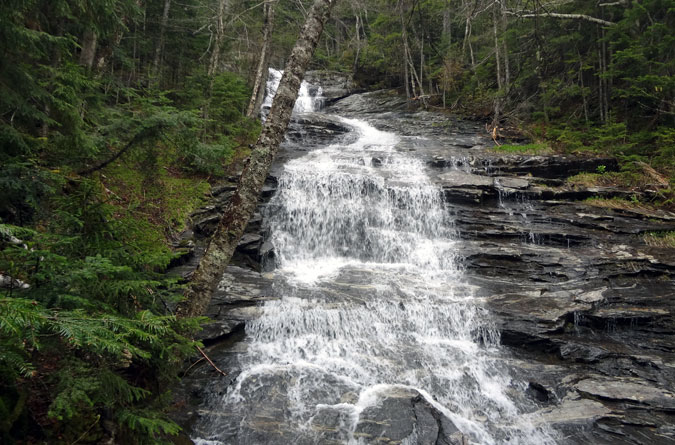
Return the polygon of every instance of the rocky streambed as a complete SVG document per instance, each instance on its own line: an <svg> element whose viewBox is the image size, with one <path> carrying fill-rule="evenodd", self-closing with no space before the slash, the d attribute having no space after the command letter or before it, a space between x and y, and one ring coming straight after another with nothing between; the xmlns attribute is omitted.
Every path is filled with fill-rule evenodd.
<svg viewBox="0 0 675 445"><path fill-rule="evenodd" d="M409 111L404 101L388 92L350 94L344 79L322 75L328 106L324 113L307 113L296 116L261 197L260 212L252 220L206 314L213 320L201 334L210 356L231 375L225 378L200 362L189 370L178 393L176 417L197 438L204 418L228 418L228 412L216 412L208 400L226 395L243 371L238 359L250 346L244 341L247 324L254 323L263 315L265 305L278 300L290 291L274 279L275 251L268 225L263 222L285 164L333 141L349 139L352 130L343 117L364 119L375 128L400 135L395 150L422 161L429 180L441 189L463 281L498 332L502 351L498 362L515 381L505 392L524 407L532 428L545 427L553 432L548 437L558 443L675 443L675 285L675 252L670 248L649 247L643 238L644 233L675 230L674 213L593 207L582 200L591 197L631 196L632 191L609 188L567 187L563 179L576 173L617 168L615 159L550 156L503 155L492 149L493 143L482 124L424 111ZM221 437L241 437L236 443L279 443L297 438L297 443L342 443L355 438L366 443L454 443L481 442L480 436L463 430L460 422L413 388L391 389L360 413L360 419L348 439L340 435L340 417L329 411L311 418L312 436L295 436L283 423L289 375L266 376L259 380L265 391L246 393L251 407L245 436L221 430ZM194 227L183 244L194 252L173 272L187 275L197 262L206 237L210 235L234 186L224 185L213 190L213 205L193 215ZM332 294L335 300L367 298L369 281L356 271L346 271L340 280L322 288L322 295ZM388 161L375 151L365 160L376 170ZM502 429L496 443L519 442ZM344 389L341 403L358 405ZM328 386L338 387L344 383L327 381Z"/></svg>

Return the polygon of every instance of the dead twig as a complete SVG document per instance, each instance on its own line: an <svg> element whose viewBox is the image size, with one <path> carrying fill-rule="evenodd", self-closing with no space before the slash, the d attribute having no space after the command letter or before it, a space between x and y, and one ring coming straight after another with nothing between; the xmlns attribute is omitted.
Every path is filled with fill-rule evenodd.
<svg viewBox="0 0 675 445"><path fill-rule="evenodd" d="M187 375L190 370L198 364L205 360L203 357L193 363L185 370L183 374L184 376Z"/></svg>
<svg viewBox="0 0 675 445"><path fill-rule="evenodd" d="M215 365L215 364L206 354L199 346L196 346L197 349L201 354L214 369L223 376L227 376L228 375Z"/></svg>

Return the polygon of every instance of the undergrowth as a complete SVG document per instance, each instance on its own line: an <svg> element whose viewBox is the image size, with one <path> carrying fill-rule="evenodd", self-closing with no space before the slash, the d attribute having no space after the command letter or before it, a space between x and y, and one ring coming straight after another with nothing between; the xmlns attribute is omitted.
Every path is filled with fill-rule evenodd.
<svg viewBox="0 0 675 445"><path fill-rule="evenodd" d="M531 144L518 145L514 145L508 144L492 146L492 150L498 152L514 154L521 154L536 155L549 154L554 153L550 146L544 143L529 143Z"/></svg>

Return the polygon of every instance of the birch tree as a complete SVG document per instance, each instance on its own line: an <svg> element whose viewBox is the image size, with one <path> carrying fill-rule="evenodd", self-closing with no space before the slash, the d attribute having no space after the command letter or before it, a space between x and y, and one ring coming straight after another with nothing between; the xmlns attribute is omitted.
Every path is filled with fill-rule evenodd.
<svg viewBox="0 0 675 445"><path fill-rule="evenodd" d="M215 37L213 40L213 48L211 54L208 71L208 75L211 77L218 73L220 62L221 51L225 40L225 24L226 16L229 12L231 3L230 0L218 0L218 9L216 17L216 28Z"/></svg>

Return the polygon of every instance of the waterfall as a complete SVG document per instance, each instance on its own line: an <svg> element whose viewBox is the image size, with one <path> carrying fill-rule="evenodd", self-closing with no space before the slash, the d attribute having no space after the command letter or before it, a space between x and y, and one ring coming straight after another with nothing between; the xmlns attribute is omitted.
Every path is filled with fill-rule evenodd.
<svg viewBox="0 0 675 445"><path fill-rule="evenodd" d="M303 80L301 84L296 102L294 106L294 112L299 113L313 112L319 110L323 105L322 87L318 86L313 86ZM261 109L261 114L265 119L270 109L284 71L277 70L273 68L269 68L268 75L268 80L266 84L266 94Z"/></svg>
<svg viewBox="0 0 675 445"><path fill-rule="evenodd" d="M367 444L362 434L364 412L381 403L393 391L414 390L476 443L554 444L552 434L523 412L525 385L510 376L499 347L499 337L490 316L475 296L475 289L465 282L458 259L461 254L440 189L429 181L422 162L406 152L397 151L398 135L378 130L364 120L341 118L353 131L344 141L319 148L286 163L279 179L278 190L265 209L264 223L275 247L274 293L281 299L264 303L259 317L246 325L246 336L236 354L238 374L231 384L214 396L195 430L202 444L319 443ZM269 87L278 81L279 72L271 72ZM417 443L414 433L404 443Z"/></svg>

